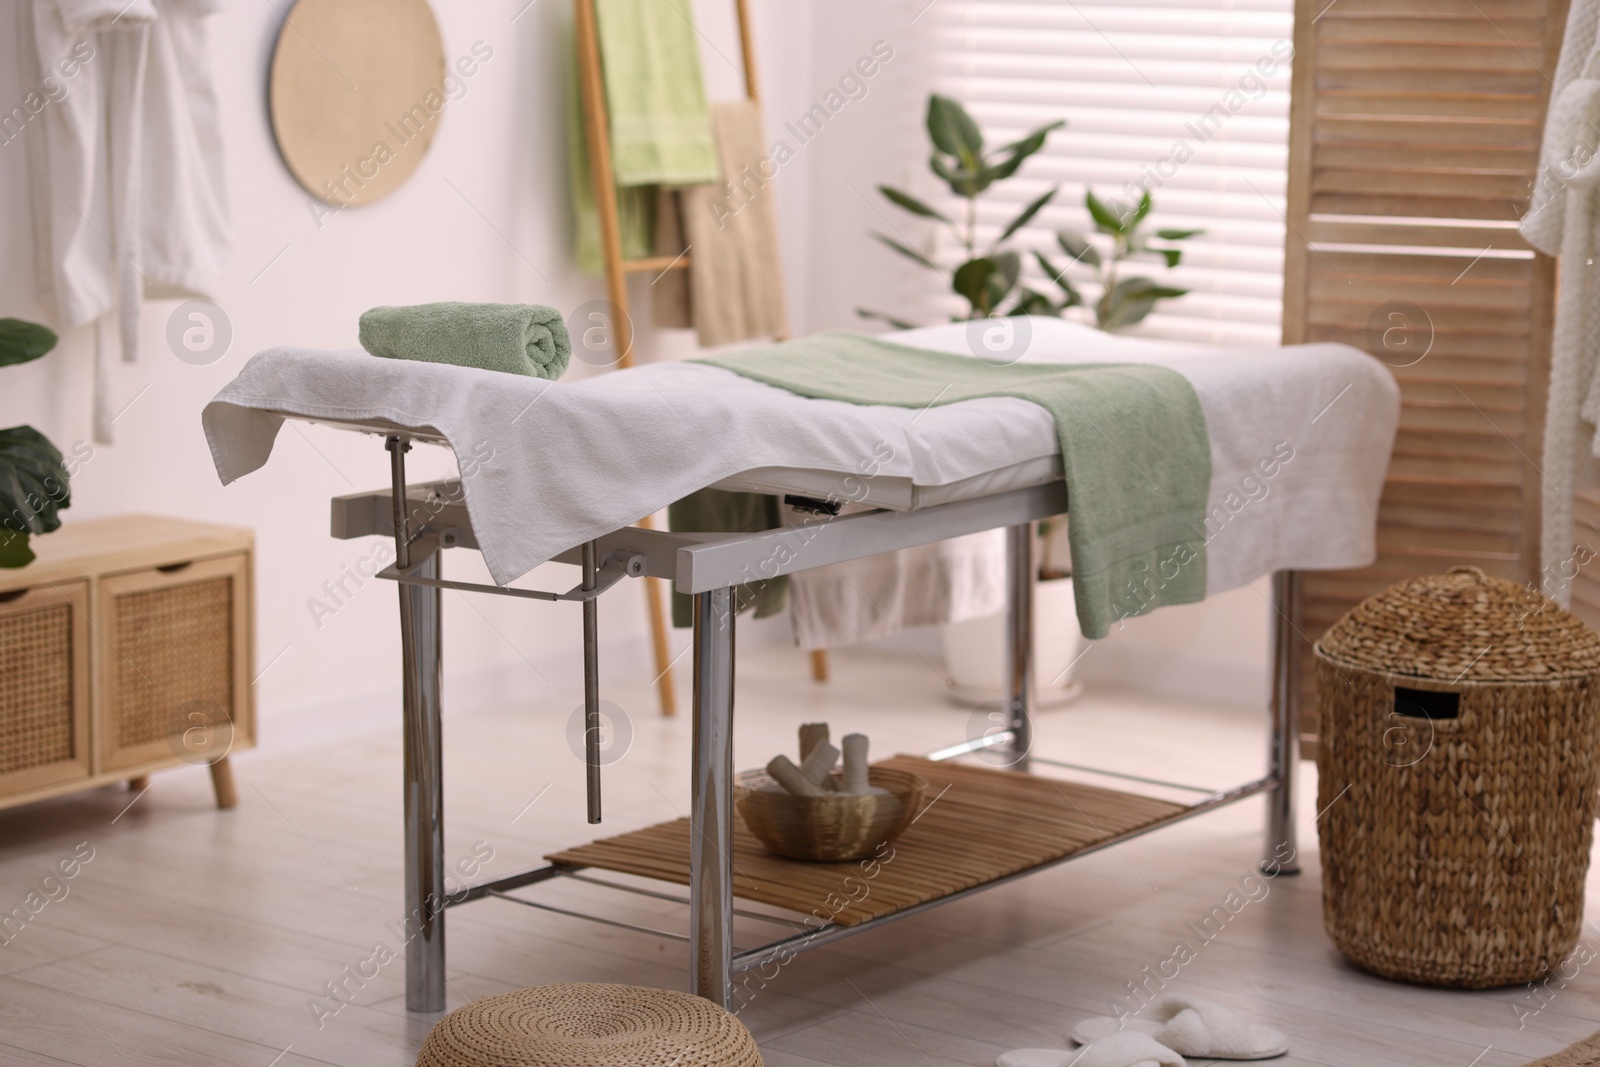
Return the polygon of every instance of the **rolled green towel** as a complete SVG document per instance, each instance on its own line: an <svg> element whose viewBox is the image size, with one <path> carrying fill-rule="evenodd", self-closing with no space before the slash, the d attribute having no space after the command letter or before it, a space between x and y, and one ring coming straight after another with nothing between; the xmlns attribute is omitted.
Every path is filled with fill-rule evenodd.
<svg viewBox="0 0 1600 1067"><path fill-rule="evenodd" d="M559 378L569 364L571 345L561 313L552 307L534 305L446 302L409 306L372 308L360 316L359 342L370 354L388 358L444 363L550 379Z"/></svg>

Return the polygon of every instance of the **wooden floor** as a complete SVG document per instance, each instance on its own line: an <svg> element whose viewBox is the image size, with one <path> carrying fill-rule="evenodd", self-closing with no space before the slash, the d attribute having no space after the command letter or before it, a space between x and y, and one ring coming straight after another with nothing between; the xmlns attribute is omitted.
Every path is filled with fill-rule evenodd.
<svg viewBox="0 0 1600 1067"><path fill-rule="evenodd" d="M35 893L56 898L0 940L0 1065L305 1067L314 1064L409 1066L432 1020L405 1013L398 930L400 858L398 731L367 740L239 759L240 808L214 812L204 771L187 769L160 776L142 797L112 788L0 814L0 917ZM1563 986L1461 994L1388 984L1343 966L1321 931L1310 775L1301 783L1305 876L1257 880L1261 800L1250 801L798 958L747 993L741 1016L757 1035L769 1067L985 1065L1012 1046L1062 1046L1073 1022L1106 1011L1135 984L1186 991L1221 1000L1290 1034L1292 1054L1280 1064L1506 1066L1544 1055L1600 1027L1600 955ZM533 865L543 853L597 836L582 821L583 765L567 747L563 728L579 694L543 689L527 706L447 719L447 854L472 880ZM805 657L783 648L746 651L738 694L737 764L749 767L794 744L794 727L813 719L872 734L878 755L929 749L967 736L970 714L943 703L937 669L914 655L835 654L832 684L812 686ZM555 980L605 980L682 987L687 969L683 944L488 900L449 913L450 1006L493 992ZM1048 753L1208 785L1254 777L1263 762L1261 718L1232 709L1179 707L1124 692L1100 692L1041 719L1039 746ZM631 710L632 746L606 773L606 834L667 820L687 808L688 721L656 719L647 688L616 685L606 696ZM687 929L679 905L563 882L527 892L578 907L607 904L614 914L666 929ZM93 854L66 882L44 881L58 861ZM741 945L772 938L769 924L740 919ZM1194 955L1181 967L1168 962L1181 941ZM1590 923L1584 941L1600 951L1600 928ZM1600 896L1600 877L1590 875L1590 913ZM1215 918L1231 891L1238 911Z"/></svg>

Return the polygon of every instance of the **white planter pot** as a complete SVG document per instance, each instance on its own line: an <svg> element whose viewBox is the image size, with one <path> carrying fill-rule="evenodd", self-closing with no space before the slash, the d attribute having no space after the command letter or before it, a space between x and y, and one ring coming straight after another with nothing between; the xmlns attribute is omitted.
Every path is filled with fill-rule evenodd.
<svg viewBox="0 0 1600 1067"><path fill-rule="evenodd" d="M1067 703L1080 693L1083 685L1077 680L1074 665L1084 642L1077 622L1071 578L1035 582L1033 620L1036 705L1043 708ZM1005 618L1003 614L952 624L944 628L945 671L953 684L946 693L953 702L965 706L976 706L1008 696L1007 687Z"/></svg>

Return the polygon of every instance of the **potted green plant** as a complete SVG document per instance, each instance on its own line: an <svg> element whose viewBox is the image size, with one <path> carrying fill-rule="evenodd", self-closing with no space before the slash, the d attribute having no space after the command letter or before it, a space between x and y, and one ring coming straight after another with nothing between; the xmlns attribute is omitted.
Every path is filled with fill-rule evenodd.
<svg viewBox="0 0 1600 1067"><path fill-rule="evenodd" d="M934 93L929 100L924 123L933 148L928 167L958 199L958 209L947 213L898 188L880 184L879 191L898 207L947 231L961 251L962 262L948 269L903 240L880 233L871 236L939 278L967 302L966 314L952 317L958 321L1017 315L1063 315L1074 308L1098 329L1114 332L1146 319L1159 301L1183 296L1188 290L1160 284L1148 276L1128 274L1129 261L1149 259L1173 269L1182 261L1179 243L1202 232L1194 229L1146 229L1154 204L1148 189L1134 205L1103 201L1087 188L1083 200L1105 252L1081 232L1057 229L1055 244L1070 260L1063 266L1040 250L1030 254L1052 289L1039 290L1023 282L1023 255L1008 243L1059 194L1059 184L1029 201L985 247L978 244L978 202L994 185L1014 176L1025 160L1039 151L1064 120L1043 125L1016 141L990 149L980 128L958 101ZM1063 561L1065 522L1048 519L1037 526L1034 650L1042 706L1071 699L1082 687L1072 675L1082 641L1076 620L1070 569ZM946 664L952 682L950 697L962 704L985 703L999 696L1003 681L1004 620L997 616L953 624L945 629ZM860 308L858 314L904 328L914 325L898 317ZM1092 300L1086 299L1069 271L1094 288Z"/></svg>
<svg viewBox="0 0 1600 1067"><path fill-rule="evenodd" d="M0 429L0 567L14 568L25 566L36 558L29 545L30 537L55 531L60 525L59 511L70 506L69 474L62 454L44 435L29 425ZM53 349L58 340L56 334L44 326L10 318L0 319L0 367L26 363L41 357Z"/></svg>
<svg viewBox="0 0 1600 1067"><path fill-rule="evenodd" d="M1162 285L1146 276L1123 276L1124 263L1139 257L1162 261L1168 269L1179 265L1183 251L1175 245L1202 232L1195 229L1160 229L1151 234L1143 227L1154 206L1148 189L1135 205L1101 201L1089 188L1084 202L1097 231L1111 240L1104 256L1084 235L1064 228L1056 232L1057 245L1071 260L1061 269L1044 252L1032 252L1033 259L1060 295L1044 292L1022 282L1022 254L1006 244L1054 198L1061 188L1057 184L1024 206L985 248L977 240L977 201L998 182L1014 177L1024 161L1044 147L1050 133L1066 124L1061 120L1039 127L1020 140L989 149L980 128L958 101L934 93L929 99L925 124L933 148L928 167L963 202L954 217L897 188L880 184L879 191L898 207L949 231L965 258L948 270L903 240L876 232L872 237L947 282L948 287L967 301L967 314L953 317L958 321L1005 315L1062 315L1070 308L1083 307L1095 327L1112 332L1143 320L1161 300L1184 296L1188 290ZM1098 288L1096 298L1089 304L1067 271L1076 266ZM892 315L861 308L857 314L907 329L913 324Z"/></svg>

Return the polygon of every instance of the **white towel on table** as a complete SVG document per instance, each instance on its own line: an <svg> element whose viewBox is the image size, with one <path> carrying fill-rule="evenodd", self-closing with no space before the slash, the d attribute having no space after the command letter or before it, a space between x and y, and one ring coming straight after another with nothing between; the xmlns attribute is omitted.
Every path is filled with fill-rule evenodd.
<svg viewBox="0 0 1600 1067"><path fill-rule="evenodd" d="M1600 0L1573 0L1549 105L1539 170L1530 209L1521 222L1521 234L1537 249L1561 259L1544 440L1541 562L1544 591L1564 606L1571 606L1571 583L1547 580L1573 554L1573 491L1579 487L1580 468L1594 469L1591 455L1600 457L1600 434L1583 424L1600 425L1600 267L1593 261L1600 252L1600 157L1600 41Z"/></svg>
<svg viewBox="0 0 1600 1067"><path fill-rule="evenodd" d="M137 357L141 300L216 295L230 238L217 107L206 44L203 19L217 9L219 0L19 0L19 57L26 86L47 88L52 99L22 128L29 155L39 296L63 329L95 322L115 309L124 361ZM109 342L97 331L95 439L110 442L112 417L107 388Z"/></svg>
<svg viewBox="0 0 1600 1067"><path fill-rule="evenodd" d="M635 521L700 488L757 468L782 467L859 476L869 461L879 477L941 487L1059 454L1060 440L1049 411L1016 397L987 398L918 410L803 398L711 365L651 364L573 382L544 380L446 365L377 359L359 351L331 352L284 348L260 353L206 406L202 417L219 476L228 483L266 463L285 416L356 422L385 419L404 427L433 429L445 437L466 469L465 501L487 568L502 585L569 548ZM1191 381L1206 417L1212 452L1212 482L1208 497L1207 595L1247 583L1270 570L1361 567L1375 555L1375 518L1398 415L1398 389L1386 367L1354 348L1331 344L1237 350L1113 337L1060 319L1036 318L1025 360L1058 362L1127 360L1171 367ZM894 335L905 343L964 351L965 326L960 324Z"/></svg>

